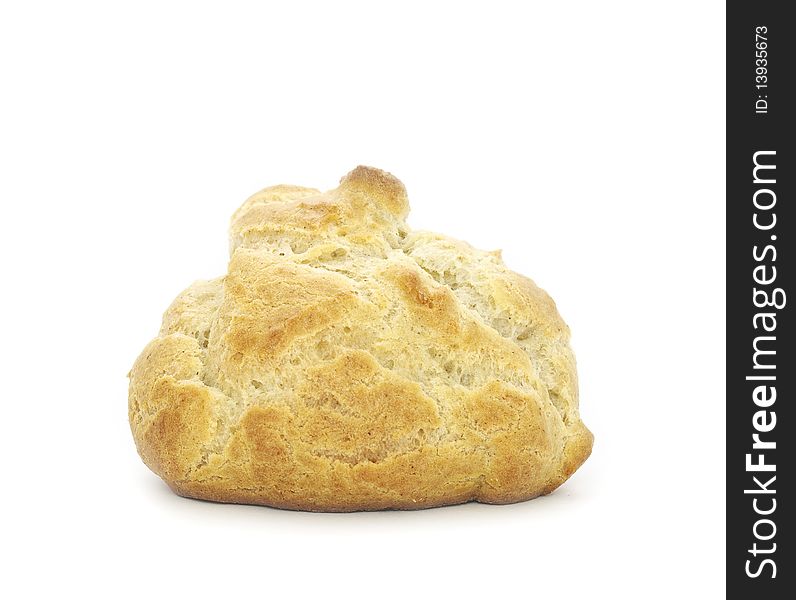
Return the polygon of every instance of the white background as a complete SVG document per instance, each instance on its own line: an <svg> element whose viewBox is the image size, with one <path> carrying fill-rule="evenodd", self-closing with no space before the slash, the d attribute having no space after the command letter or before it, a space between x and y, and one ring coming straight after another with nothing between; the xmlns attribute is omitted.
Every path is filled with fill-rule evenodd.
<svg viewBox="0 0 796 600"><path fill-rule="evenodd" d="M719 2L583 2L383 3L209 3L7 2L0 9L0 196L2 204L2 531L3 597L345 597L712 598L724 595L724 4ZM294 183L328 189L358 163L390 170L406 184L412 204L410 226L441 231L487 249L502 247L507 265L529 275L552 294L571 329L579 363L582 417L597 437L593 455L571 480L549 497L511 506L470 505L410 513L327 515L212 504L176 498L139 460L127 424L127 371L145 343L155 335L162 311L189 282L225 272L227 218L248 195L269 184Z"/></svg>

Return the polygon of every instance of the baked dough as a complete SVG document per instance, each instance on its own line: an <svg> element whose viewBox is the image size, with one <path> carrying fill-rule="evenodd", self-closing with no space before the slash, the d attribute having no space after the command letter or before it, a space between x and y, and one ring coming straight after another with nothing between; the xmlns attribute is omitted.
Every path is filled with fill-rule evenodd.
<svg viewBox="0 0 796 600"><path fill-rule="evenodd" d="M594 438L579 418L575 361L569 346L569 331L550 297L529 279L506 269L498 252L485 252L443 235L409 230L405 222L409 207L403 184L387 172L360 166L343 178L338 188L324 193L304 187L282 185L264 189L247 200L232 216L230 231L231 258L226 276L192 284L167 308L159 335L145 347L129 374L129 421L142 460L179 495L209 500L318 511L413 509L467 502L510 503L549 493L562 484L589 456Z"/></svg>

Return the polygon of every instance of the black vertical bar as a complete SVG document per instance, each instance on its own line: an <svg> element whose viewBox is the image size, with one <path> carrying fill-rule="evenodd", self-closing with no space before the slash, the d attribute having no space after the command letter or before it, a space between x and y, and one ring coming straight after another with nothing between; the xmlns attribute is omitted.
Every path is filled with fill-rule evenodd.
<svg viewBox="0 0 796 600"><path fill-rule="evenodd" d="M793 287L793 239L796 229L792 206L796 201L796 166L793 149L796 139L791 114L796 108L792 79L796 78L796 22L787 17L792 3L745 0L727 4L727 354L727 588L729 597L773 599L796 598L796 551L792 527L793 502L794 473L794 384L796 365L793 358L794 332L791 304L796 303L796 291Z"/></svg>

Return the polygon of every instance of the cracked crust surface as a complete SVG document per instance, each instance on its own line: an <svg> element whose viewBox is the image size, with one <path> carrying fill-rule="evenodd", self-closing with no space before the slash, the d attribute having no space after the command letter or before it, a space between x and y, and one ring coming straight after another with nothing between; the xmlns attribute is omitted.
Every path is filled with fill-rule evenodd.
<svg viewBox="0 0 796 600"><path fill-rule="evenodd" d="M530 280L505 268L499 252L484 252L442 235L410 231L405 222L409 207L405 187L394 177L377 169L358 167L329 192L284 185L267 188L248 199L232 217L230 232L231 258L226 276L192 284L167 309L159 335L146 346L130 372L129 418L137 448L144 462L178 494L195 498L305 510L336 511L421 508L472 501L506 504L553 492L590 454L593 438L579 418L577 379L568 330L550 297Z"/></svg>

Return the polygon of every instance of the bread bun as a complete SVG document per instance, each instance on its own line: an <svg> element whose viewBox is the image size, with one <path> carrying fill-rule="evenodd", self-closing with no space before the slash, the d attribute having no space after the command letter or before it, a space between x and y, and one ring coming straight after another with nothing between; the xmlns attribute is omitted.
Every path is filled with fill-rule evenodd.
<svg viewBox="0 0 796 600"><path fill-rule="evenodd" d="M498 252L485 252L439 234L411 231L404 222L409 209L405 187L389 173L359 166L330 191L282 185L264 189L247 200L231 219L231 258L226 276L192 284L167 308L159 335L146 346L130 371L129 418L137 448L144 462L179 495L210 500L319 511L412 509L466 502L511 503L549 493L563 483L590 454L593 437L579 418L575 360L568 344L569 332L550 297L529 279L506 269Z"/></svg>

